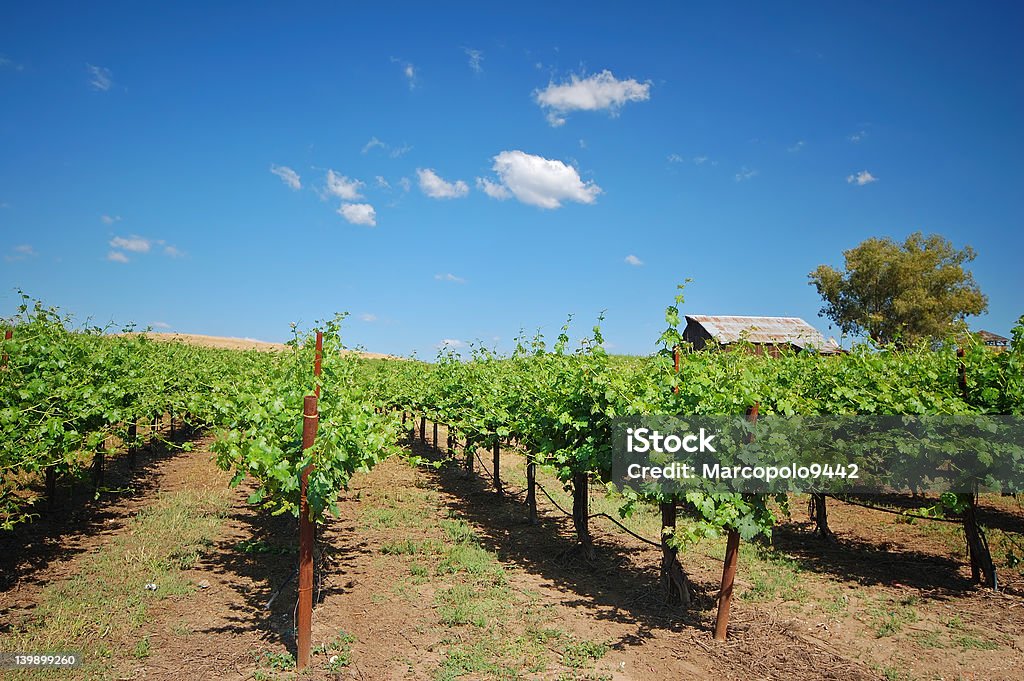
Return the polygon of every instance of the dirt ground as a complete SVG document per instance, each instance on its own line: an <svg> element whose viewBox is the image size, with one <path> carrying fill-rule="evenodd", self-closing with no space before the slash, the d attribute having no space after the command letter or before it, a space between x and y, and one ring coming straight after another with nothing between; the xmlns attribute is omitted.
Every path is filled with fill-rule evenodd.
<svg viewBox="0 0 1024 681"><path fill-rule="evenodd" d="M529 526L514 483L503 498L491 490L486 475L465 476L458 466L416 467L390 459L367 475L358 475L339 505L342 514L318 527L318 583L313 621L314 667L299 678L348 679L473 679L492 678L644 680L649 679L1020 679L1024 674L1024 600L1019 577L1000 595L973 587L953 534L905 524L860 507L830 504L830 522L840 541L832 545L813 538L800 508L775 533L775 557L765 558L752 546L741 557L728 643L714 643L711 638L722 553L720 544L700 544L681 559L699 594L688 612L662 604L658 582L659 551L594 518L596 560L587 560L576 550L570 521L542 497L540 525ZM236 679L295 678L286 654L294 652L293 621L296 524L292 517L273 517L247 504L245 483L230 493L230 507L218 537L185 573L196 587L190 593L161 600L131 639L114 641L108 676L126 679ZM136 476L116 461L107 477L133 491L96 501L80 490L65 489L58 507L0 540L0 633L25 624L43 590L73 574L81 557L105 545L159 494L183 488L224 488L228 477L211 462L207 439L194 451L141 457ZM1021 532L1024 514L1009 505L988 511L987 524ZM149 652L140 660L126 654L144 636ZM502 469L517 470L523 461L508 453ZM429 457L438 453L417 443L417 452Z"/></svg>

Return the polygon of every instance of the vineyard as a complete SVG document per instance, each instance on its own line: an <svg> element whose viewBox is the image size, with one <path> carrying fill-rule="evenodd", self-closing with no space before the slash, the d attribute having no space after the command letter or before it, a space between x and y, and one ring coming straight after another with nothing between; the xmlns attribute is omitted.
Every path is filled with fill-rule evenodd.
<svg viewBox="0 0 1024 681"><path fill-rule="evenodd" d="M347 553L331 523L350 516L354 490L381 470L400 482L412 471L444 489L479 496L486 487L502 522L518 523L543 545L546 527L571 527L573 542L560 546L557 561L582 584L594 583L592 572L606 569L614 541L655 556L656 592L643 597L671 631L683 627L692 651L720 665L752 639L748 629L729 626L734 592L750 583L744 572L747 561L758 579L789 569L779 544L794 544L794 519L806 504L812 521L803 531L803 552L834 556L848 546L846 535L831 524L859 508L870 523L894 516L909 532L928 522L954 528L969 582L961 591L997 594L1003 607L1021 609L1022 517L1014 497L960 493L931 498L732 493L695 488L677 496L610 487L614 420L639 415L744 415L751 421L773 415L1024 415L1024 317L1015 329L1012 350L995 354L980 343L906 348L861 346L835 358L788 351L774 357L745 352L688 352L679 333L681 295L666 310L666 327L650 357L615 357L606 352L599 322L587 336L572 343L568 322L556 339L521 337L508 357L477 347L469 359L443 352L435 362L364 358L343 351L341 315L294 334L286 349L278 352L219 350L76 326L57 310L26 298L17 315L8 320L0 372L0 523L12 537L39 522L57 500L59 481L87 486L96 501L111 493L104 474L118 460L131 472L141 451L158 441L169 462L207 440L213 460L250 507L283 531L274 539L291 550L300 544L293 518L309 530L298 557L309 573L291 567L278 577L274 597L297 584L298 614L283 639L300 671L323 657L334 674L356 643L343 637L311 651L309 621L301 613L315 601L315 619L323 606L319 592L334 571L344 580L345 568L328 556ZM437 678L550 678L523 661L458 670L451 644L438 662ZM605 653L564 638L557 653L566 678L661 678L594 669L589 677L567 660L599 660ZM453 568L412 564L413 575L467 572L476 595L505 584L488 580L502 570L496 562ZM464 520L443 520L440 530L461 552L483 549ZM845 671L821 678L902 678L900 670ZM412 538L407 545L388 543L384 556L432 555ZM495 555L519 555L527 566L529 547L494 542ZM491 633L471 615L454 619L454 624ZM1010 665L1021 663L1019 642L1008 645ZM400 507L412 526L423 520L414 508ZM1024 470L1024 452L1008 453L1018 470ZM49 641L69 650L82 647L79 641ZM384 527L402 530L393 513ZM904 603L884 616L899 619ZM481 524L488 515L465 510ZM996 672L976 678L1013 678ZM998 529L985 520L1001 517ZM742 678L742 666L728 672Z"/></svg>

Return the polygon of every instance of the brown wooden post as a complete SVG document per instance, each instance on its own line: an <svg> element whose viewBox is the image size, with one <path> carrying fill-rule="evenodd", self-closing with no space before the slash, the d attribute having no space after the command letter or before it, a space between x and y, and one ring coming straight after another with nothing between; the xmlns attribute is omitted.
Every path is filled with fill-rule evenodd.
<svg viewBox="0 0 1024 681"><path fill-rule="evenodd" d="M433 447L438 450L438 424L435 420L433 423Z"/></svg>
<svg viewBox="0 0 1024 681"><path fill-rule="evenodd" d="M127 435L128 439L128 461L130 469L134 469L136 465L137 449L136 438L137 440L137 424L134 418L132 422L129 426Z"/></svg>
<svg viewBox="0 0 1024 681"><path fill-rule="evenodd" d="M101 444L94 454L93 465L93 492L98 492L99 488L103 485L104 479L104 469L105 457L103 448L105 444Z"/></svg>
<svg viewBox="0 0 1024 681"><path fill-rule="evenodd" d="M527 479L527 502L529 517L529 523L536 526L539 522L537 510L536 495L536 463L531 454L528 454L529 458L526 471Z"/></svg>
<svg viewBox="0 0 1024 681"><path fill-rule="evenodd" d="M425 444L426 440L425 438L426 426L426 416L421 416L420 421L420 440L421 444Z"/></svg>
<svg viewBox="0 0 1024 681"><path fill-rule="evenodd" d="M738 531L731 528L728 532L727 545L720 591L719 595L714 637L715 641L724 641L727 637L727 631L738 561L738 554L740 537ZM747 418L753 423L757 422L759 405L755 403L747 412Z"/></svg>
<svg viewBox="0 0 1024 681"><path fill-rule="evenodd" d="M308 499L308 480L314 466L310 465L303 469L300 479L299 552L299 569L297 621L297 669L302 670L309 665L311 653L311 624L312 612L314 527ZM304 399L302 439L303 450L308 450L314 445L318 424L317 399L315 395L307 395Z"/></svg>
<svg viewBox="0 0 1024 681"><path fill-rule="evenodd" d="M55 466L51 465L46 467L45 472L45 484L47 501L48 505L52 507L54 505L56 493L56 471Z"/></svg>
<svg viewBox="0 0 1024 681"><path fill-rule="evenodd" d="M593 541L589 531L589 508L588 475L584 472L578 472L573 474L573 494L572 517L578 540L588 558L594 558Z"/></svg>
<svg viewBox="0 0 1024 681"><path fill-rule="evenodd" d="M500 442L496 435L493 447L493 475L494 489L498 495L503 495L503 489L500 474Z"/></svg>

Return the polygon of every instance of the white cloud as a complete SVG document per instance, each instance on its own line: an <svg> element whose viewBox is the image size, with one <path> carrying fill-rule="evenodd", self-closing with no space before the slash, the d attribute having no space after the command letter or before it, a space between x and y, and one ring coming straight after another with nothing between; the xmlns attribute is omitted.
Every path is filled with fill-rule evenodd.
<svg viewBox="0 0 1024 681"><path fill-rule="evenodd" d="M376 216L374 207L369 204L344 203L337 212L345 218L349 223L368 226L372 227L376 226Z"/></svg>
<svg viewBox="0 0 1024 681"><path fill-rule="evenodd" d="M15 246L12 250L12 253L4 256L4 259L9 262L21 261L38 255L32 246L28 244L23 244Z"/></svg>
<svg viewBox="0 0 1024 681"><path fill-rule="evenodd" d="M395 57L391 57L391 62L401 65L402 75L406 78L410 91L416 88L418 83L417 78L418 73L415 66L410 62L406 62Z"/></svg>
<svg viewBox="0 0 1024 681"><path fill-rule="evenodd" d="M169 323L162 321L155 321L150 323L150 326L154 328L167 329L173 328Z"/></svg>
<svg viewBox="0 0 1024 681"><path fill-rule="evenodd" d="M744 166L735 175L735 182L741 182L750 179L758 175L760 173L755 169L750 169Z"/></svg>
<svg viewBox="0 0 1024 681"><path fill-rule="evenodd" d="M552 82L543 90L534 91L534 98L538 105L548 110L547 119L551 125L556 127L565 124L565 115L573 111L584 111L607 110L614 116L625 103L643 101L650 99L650 81L641 83L633 79L619 80L607 69L584 79L572 74L568 83L556 84Z"/></svg>
<svg viewBox="0 0 1024 681"><path fill-rule="evenodd" d="M24 70L24 65L22 64L16 63L12 60L6 57L0 56L0 68L7 69L11 69L19 72Z"/></svg>
<svg viewBox="0 0 1024 681"><path fill-rule="evenodd" d="M685 161L683 157L676 153L672 153L667 156L668 162L673 163L681 163Z"/></svg>
<svg viewBox="0 0 1024 681"><path fill-rule="evenodd" d="M288 186L293 190L297 190L301 189L301 184L300 177L292 168L285 166L279 166L272 164L270 167L270 172L277 176Z"/></svg>
<svg viewBox="0 0 1024 681"><path fill-rule="evenodd" d="M864 140L868 135L868 131L863 129L854 133L847 138L852 143L858 143Z"/></svg>
<svg viewBox="0 0 1024 681"><path fill-rule="evenodd" d="M444 274L436 274L434 278L437 280L455 283L462 284L466 283L466 280L451 273L446 273Z"/></svg>
<svg viewBox="0 0 1024 681"><path fill-rule="evenodd" d="M879 179L866 170L863 170L853 175L849 175L846 179L847 183L855 184L859 186L863 186L877 181Z"/></svg>
<svg viewBox="0 0 1024 681"><path fill-rule="evenodd" d="M494 157L493 170L498 174L499 182L490 185L503 187L520 202L548 209L559 208L565 200L592 204L603 190L593 182L583 182L575 168L562 162L514 150L502 152ZM497 189L485 190L493 198L504 198ZM486 187L487 180L481 178L481 183Z"/></svg>
<svg viewBox="0 0 1024 681"><path fill-rule="evenodd" d="M172 245L165 245L163 250L164 254L170 257L175 258L182 257L186 254L176 247Z"/></svg>
<svg viewBox="0 0 1024 681"><path fill-rule="evenodd" d="M365 322L370 323L377 321L378 317L374 314L370 313L363 313L359 315L360 319Z"/></svg>
<svg viewBox="0 0 1024 681"><path fill-rule="evenodd" d="M693 162L698 165L701 165L709 160L708 156L702 155L700 156L694 157Z"/></svg>
<svg viewBox="0 0 1024 681"><path fill-rule="evenodd" d="M383 176L377 175L375 179L377 186L383 189L390 190L391 186L388 182Z"/></svg>
<svg viewBox="0 0 1024 681"><path fill-rule="evenodd" d="M121 215L113 216L106 214L100 216L100 219L104 224L111 225L122 220Z"/></svg>
<svg viewBox="0 0 1024 681"><path fill-rule="evenodd" d="M117 251L110 251L107 256L108 261L123 263L128 263L129 259L123 252Z"/></svg>
<svg viewBox="0 0 1024 681"><path fill-rule="evenodd" d="M375 136L372 136L370 140L366 143L362 149L361 153L365 154L374 148L379 147L384 148L387 146Z"/></svg>
<svg viewBox="0 0 1024 681"><path fill-rule="evenodd" d="M467 56L469 66L475 73L479 74L483 72L482 64L483 56L483 52L479 50L467 48L463 48L463 50Z"/></svg>
<svg viewBox="0 0 1024 681"><path fill-rule="evenodd" d="M403 191L407 193L407 192L411 191L411 181L406 177L402 177L398 182Z"/></svg>
<svg viewBox="0 0 1024 681"><path fill-rule="evenodd" d="M444 339L435 345L435 348L442 349L457 349L465 347L467 345L464 341L457 339Z"/></svg>
<svg viewBox="0 0 1024 681"><path fill-rule="evenodd" d="M795 153L801 151L805 144L805 140L799 140L787 149L791 153Z"/></svg>
<svg viewBox="0 0 1024 681"><path fill-rule="evenodd" d="M453 183L446 181L436 174L435 170L429 169L417 169L420 189L426 195L432 198L439 199L460 198L466 196L469 191L468 185L463 180L458 180Z"/></svg>
<svg viewBox="0 0 1024 681"><path fill-rule="evenodd" d="M486 178L477 177L476 182L477 188L492 198L500 200L506 200L512 196L510 191L503 185L492 181Z"/></svg>
<svg viewBox="0 0 1024 681"><path fill-rule="evenodd" d="M350 201L363 198L358 190L363 186L363 182L351 179L347 177L336 173L330 169L327 171L326 184L326 190L328 194L335 196L343 200Z"/></svg>
<svg viewBox="0 0 1024 681"><path fill-rule="evenodd" d="M391 148L388 155L392 158L398 158L404 155L413 149L413 147L407 144L403 144L403 146Z"/></svg>
<svg viewBox="0 0 1024 681"><path fill-rule="evenodd" d="M132 235L127 238L116 236L108 244L113 248L139 253L146 253L150 251L152 243L149 239L144 238L137 235Z"/></svg>
<svg viewBox="0 0 1024 681"><path fill-rule="evenodd" d="M110 70L106 68L87 64L87 70L89 74L89 80L90 84L95 90L102 91L109 91L112 86L112 74Z"/></svg>
<svg viewBox="0 0 1024 681"><path fill-rule="evenodd" d="M645 263L636 255L630 254L623 260L628 264L632 266L641 266Z"/></svg>

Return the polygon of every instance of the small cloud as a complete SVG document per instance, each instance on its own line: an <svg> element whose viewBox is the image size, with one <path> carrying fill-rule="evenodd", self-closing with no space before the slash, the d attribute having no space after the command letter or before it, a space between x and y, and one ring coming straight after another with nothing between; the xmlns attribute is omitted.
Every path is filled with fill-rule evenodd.
<svg viewBox="0 0 1024 681"><path fill-rule="evenodd" d="M447 273L443 274L436 274L434 278L436 280L454 283L458 284L462 284L466 283L466 280L451 273Z"/></svg>
<svg viewBox="0 0 1024 681"><path fill-rule="evenodd" d="M406 62L395 57L391 57L391 62L401 65L403 75L406 79L410 90L414 90L418 84L418 73L415 66L410 62Z"/></svg>
<svg viewBox="0 0 1024 681"><path fill-rule="evenodd" d="M375 210L373 206L369 204L344 203L337 211L344 219L353 224L376 227L376 219Z"/></svg>
<svg viewBox="0 0 1024 681"><path fill-rule="evenodd" d="M877 181L879 179L866 170L863 170L858 173L847 176L846 180L848 183L855 184L859 186L863 186Z"/></svg>
<svg viewBox="0 0 1024 681"><path fill-rule="evenodd" d="M682 163L686 160L683 157L676 153L672 153L667 156L667 161L670 163Z"/></svg>
<svg viewBox="0 0 1024 681"><path fill-rule="evenodd" d="M123 252L117 251L110 251L107 256L107 260L109 261L121 263L128 263L129 259Z"/></svg>
<svg viewBox="0 0 1024 681"><path fill-rule="evenodd" d="M358 316L362 322L372 323L378 320L378 318L375 314L369 313L363 313Z"/></svg>
<svg viewBox="0 0 1024 681"><path fill-rule="evenodd" d="M402 177L398 182L399 186L401 187L404 192L408 193L411 189L411 181L406 177Z"/></svg>
<svg viewBox="0 0 1024 681"><path fill-rule="evenodd" d="M364 186L360 180L354 180L342 175L336 173L330 169L327 171L326 184L326 193L347 201L351 201L363 198L358 189Z"/></svg>
<svg viewBox="0 0 1024 681"><path fill-rule="evenodd" d="M494 157L493 169L500 179L497 183L481 178L485 193L494 198L507 198L504 194L493 187L502 187L520 202L548 209L559 208L564 200L592 204L603 190L593 182L583 182L575 168L561 161L530 154L517 150L502 152ZM493 188L489 191L486 187L489 181Z"/></svg>
<svg viewBox="0 0 1024 681"><path fill-rule="evenodd" d="M404 144L401 146L392 148L389 152L389 156L392 158L399 158L403 156L413 149L412 145Z"/></svg>
<svg viewBox="0 0 1024 681"><path fill-rule="evenodd" d="M581 149L587 149L587 144L586 140L581 138L579 141L579 145Z"/></svg>
<svg viewBox="0 0 1024 681"><path fill-rule="evenodd" d="M377 147L386 148L385 144L374 135L363 147L361 151L362 154L365 154Z"/></svg>
<svg viewBox="0 0 1024 681"><path fill-rule="evenodd" d="M467 195L469 191L468 185L463 181L447 182L439 176L431 169L416 169L419 180L419 185L422 192L429 197L439 199L461 198Z"/></svg>
<svg viewBox="0 0 1024 681"><path fill-rule="evenodd" d="M467 48L463 48L464 53L467 55L469 67L477 74L481 74L483 71L482 64L483 56L483 52L479 50Z"/></svg>
<svg viewBox="0 0 1024 681"><path fill-rule="evenodd" d="M150 251L152 243L149 239L144 238L137 235L133 235L127 238L121 237L115 237L108 243L112 248L124 250L137 253L146 253Z"/></svg>
<svg viewBox="0 0 1024 681"><path fill-rule="evenodd" d="M24 260L35 257L38 255L32 246L28 244L23 244L15 246L12 250L12 253L4 256L4 259L9 262L12 262Z"/></svg>
<svg viewBox="0 0 1024 681"><path fill-rule="evenodd" d="M380 188L387 190L391 190L391 186L388 182L383 176L377 175L375 178L376 185Z"/></svg>
<svg viewBox="0 0 1024 681"><path fill-rule="evenodd" d="M162 321L151 322L149 326L154 328L165 329L169 329L173 327L166 322Z"/></svg>
<svg viewBox="0 0 1024 681"><path fill-rule="evenodd" d="M859 143L865 139L869 134L867 130L862 129L850 135L847 139L852 143Z"/></svg>
<svg viewBox="0 0 1024 681"><path fill-rule="evenodd" d="M492 181L486 178L477 177L476 182L477 188L492 198L500 200L506 200L512 196L510 191L503 185Z"/></svg>
<svg viewBox="0 0 1024 681"><path fill-rule="evenodd" d="M288 186L293 190L297 190L301 189L301 184L300 177L292 168L285 166L277 166L272 164L270 167L270 172L277 176Z"/></svg>
<svg viewBox="0 0 1024 681"><path fill-rule="evenodd" d="M110 90L113 84L111 71L103 67L87 64L87 71L89 75L89 83L95 90L105 92Z"/></svg>
<svg viewBox="0 0 1024 681"><path fill-rule="evenodd" d="M628 264L632 266L641 266L645 263L638 257L636 255L630 254L623 260Z"/></svg>
<svg viewBox="0 0 1024 681"><path fill-rule="evenodd" d="M185 253L176 247L172 245L165 245L163 250L164 254L171 258L175 258L184 257Z"/></svg>
<svg viewBox="0 0 1024 681"><path fill-rule="evenodd" d="M607 110L612 116L616 116L621 108L628 102L647 101L650 97L650 81L641 83L633 79L619 80L607 69L600 73L584 78L572 74L569 81L558 84L552 82L544 89L534 91L534 99L540 107L547 110L547 120L554 128L565 124L567 114L574 111L586 111Z"/></svg>
<svg viewBox="0 0 1024 681"><path fill-rule="evenodd" d="M802 150L805 145L805 140L798 140L796 143L789 147L788 147L787 151L791 153L796 153Z"/></svg>
<svg viewBox="0 0 1024 681"><path fill-rule="evenodd" d="M107 225L111 225L122 220L121 215L113 216L105 214L100 216L100 220Z"/></svg>
<svg viewBox="0 0 1024 681"><path fill-rule="evenodd" d="M735 178L735 182L740 182L751 179L759 174L759 171L754 169L750 169L744 166L736 173Z"/></svg>
<svg viewBox="0 0 1024 681"><path fill-rule="evenodd" d="M24 70L24 65L17 63L10 59L4 56L0 56L0 69L8 69L20 72Z"/></svg>
<svg viewBox="0 0 1024 681"><path fill-rule="evenodd" d="M440 349L458 349L463 348L467 345L464 341L456 339L444 339L435 345L435 348Z"/></svg>

